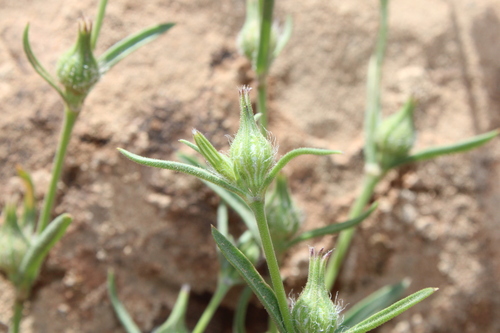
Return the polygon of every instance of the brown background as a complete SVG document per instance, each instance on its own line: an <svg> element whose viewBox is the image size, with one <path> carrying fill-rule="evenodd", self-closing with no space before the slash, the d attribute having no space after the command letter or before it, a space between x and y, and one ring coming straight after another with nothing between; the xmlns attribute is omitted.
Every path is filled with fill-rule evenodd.
<svg viewBox="0 0 500 333"><path fill-rule="evenodd" d="M177 22L167 34L113 68L92 91L74 131L55 213L70 212L76 220L48 259L23 323L23 332L122 332L106 295L105 278L108 267L116 270L120 297L143 331L149 331L168 316L181 283L190 283L193 288L188 318L191 328L210 298L217 277L216 255L208 227L215 222L216 196L195 178L138 166L120 157L114 149L119 146L150 157L174 159L176 150L188 151L176 140L189 139L192 127L201 130L219 149L228 150L226 134L235 134L238 120L237 87L245 82L254 85L247 61L238 55L234 42L244 17L244 3L240 0L153 0L147 1L111 0L99 42L98 53L130 33L157 22ZM392 173L376 190L381 209L361 226L339 281L339 296L347 307L383 285L410 277L412 292L427 286L440 287L439 292L411 311L381 328L379 332L500 332L500 228L500 141L496 139L485 147L468 154L445 157ZM304 230L343 220L358 190L362 169L362 123L365 100L366 65L373 48L378 16L378 2L362 0L342 1L277 1L276 15L284 19L286 12L294 17L294 31L289 44L273 66L270 81L270 128L280 144L280 154L301 145L344 150L343 157L301 157L285 168L298 204L307 212ZM415 1L399 0L390 5L390 36L384 75L383 107L386 114L397 110L411 92L421 100L415 118L419 132L417 148L450 143L500 126L500 2L496 0ZM22 51L21 38L24 25L30 21L32 47L41 62L53 73L59 55L74 43L78 17L95 15L97 1L51 1L0 0L0 204L19 197L22 189L13 169L18 162L33 173L40 200L46 187L63 109L56 93L32 70ZM308 250L305 243L291 250L283 270L288 288L300 293L306 275ZM238 293L233 292L206 332L229 332L229 319ZM0 280L0 321L6 322L10 316L11 288ZM263 332L263 311L253 305L250 332ZM333 237L308 242L308 245L335 247Z"/></svg>

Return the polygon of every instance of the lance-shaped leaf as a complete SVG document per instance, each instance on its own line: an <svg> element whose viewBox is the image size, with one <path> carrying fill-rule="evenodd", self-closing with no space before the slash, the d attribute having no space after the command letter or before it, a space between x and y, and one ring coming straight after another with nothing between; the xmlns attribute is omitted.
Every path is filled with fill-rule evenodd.
<svg viewBox="0 0 500 333"><path fill-rule="evenodd" d="M118 149L124 156L137 163L142 165L171 170L185 173L196 177L203 180L213 183L241 196L245 196L246 194L236 187L230 184L225 180L206 170L202 168L193 166L186 164L177 162L169 161L165 161L156 159L146 158L129 152L123 149L119 148Z"/></svg>
<svg viewBox="0 0 500 333"><path fill-rule="evenodd" d="M120 301L117 295L115 283L114 272L110 270L107 277L107 284L108 294L112 304L114 310L117 316L127 333L141 333L140 329L137 326L123 305Z"/></svg>
<svg viewBox="0 0 500 333"><path fill-rule="evenodd" d="M273 52L273 57L276 58L281 52L288 42L291 36L293 28L293 21L291 16L289 15L288 14L284 24L283 29L277 41L276 46Z"/></svg>
<svg viewBox="0 0 500 333"><path fill-rule="evenodd" d="M52 221L41 234L35 237L21 263L19 270L20 284L21 290L28 291L34 280L37 278L39 271L44 259L52 248L60 239L64 234L67 228L72 221L72 217L67 214L62 214Z"/></svg>
<svg viewBox="0 0 500 333"><path fill-rule="evenodd" d="M479 147L483 145L498 135L500 132L499 130L494 130L484 134L476 136L466 140L450 145L435 147L423 150L415 153L407 157L396 161L389 167L392 168L403 165L408 163L421 161L431 159L443 155L463 152Z"/></svg>
<svg viewBox="0 0 500 333"><path fill-rule="evenodd" d="M285 154L274 166L270 171L265 180L263 188L267 188L277 175L283 168L287 164L294 158L303 155L314 155L321 156L335 154L342 154L342 152L337 150L333 150L310 148L299 148L291 151Z"/></svg>
<svg viewBox="0 0 500 333"><path fill-rule="evenodd" d="M303 241L313 238L317 237L331 234L339 232L345 229L348 229L360 223L365 219L378 207L378 203L373 203L367 211L355 218L341 223L332 224L325 227L312 230L304 232L289 242L287 245L289 247Z"/></svg>
<svg viewBox="0 0 500 333"><path fill-rule="evenodd" d="M181 139L178 141L186 145L197 152L201 154L201 152L197 145L190 142L186 140L182 139Z"/></svg>
<svg viewBox="0 0 500 333"><path fill-rule="evenodd" d="M344 330L357 324L394 303L401 298L403 294L409 285L409 279L404 279L404 280L396 284L384 286L357 303L348 311L344 314L344 318L341 328L337 329L337 332L346 331Z"/></svg>
<svg viewBox="0 0 500 333"><path fill-rule="evenodd" d="M16 206L12 204L7 204L4 210L4 223L0 227L3 231L3 232L11 234L16 237L20 238L27 242L29 242L27 238L24 234L22 229L19 223L16 210Z"/></svg>
<svg viewBox="0 0 500 333"><path fill-rule="evenodd" d="M100 32L105 13L106 5L107 7L107 0L100 0L98 10L94 23L92 27L91 42L91 46L92 50L95 50L97 42Z"/></svg>
<svg viewBox="0 0 500 333"><path fill-rule="evenodd" d="M212 226L212 234L219 248L222 253L241 275L259 299L278 328L281 333L286 333L278 303L275 293L258 272L249 260L228 240L216 229Z"/></svg>
<svg viewBox="0 0 500 333"><path fill-rule="evenodd" d="M30 174L19 166L17 166L16 169L19 176L22 180L24 184L25 189L24 200L24 208L21 226L31 232L33 232L35 224L36 218L35 200L34 191L34 186Z"/></svg>
<svg viewBox="0 0 500 333"><path fill-rule="evenodd" d="M185 317L187 309L188 304L190 287L185 283L181 288L179 295L170 315L166 322L161 325L160 327L153 331L153 333L188 333L185 323Z"/></svg>
<svg viewBox="0 0 500 333"><path fill-rule="evenodd" d="M166 23L153 26L145 29L135 34L129 36L114 45L101 55L98 59L100 69L102 73L106 72L117 63L128 55L142 46L152 41L175 25L172 23Z"/></svg>
<svg viewBox="0 0 500 333"><path fill-rule="evenodd" d="M379 312L365 320L345 331L344 333L362 333L367 332L383 324L402 313L423 300L432 294L438 289L434 288L427 288L419 291L407 297L402 300L395 303L391 306Z"/></svg>
<svg viewBox="0 0 500 333"><path fill-rule="evenodd" d="M64 94L57 84L57 82L50 74L40 63L35 56L31 49L29 38L29 24L27 24L24 31L23 36L23 45L25 53L29 61L37 73L45 79L47 83L49 83L59 94L63 100L67 100Z"/></svg>

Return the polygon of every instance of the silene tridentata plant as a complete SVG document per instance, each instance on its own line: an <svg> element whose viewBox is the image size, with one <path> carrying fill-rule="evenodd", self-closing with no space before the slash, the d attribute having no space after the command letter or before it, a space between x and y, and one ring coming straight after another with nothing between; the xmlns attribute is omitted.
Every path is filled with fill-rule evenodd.
<svg viewBox="0 0 500 333"><path fill-rule="evenodd" d="M340 153L340 151L311 148L298 148L287 153L279 159L276 158L275 140L270 138L270 133L266 137L258 126L253 113L249 95L251 89L245 86L239 89L240 99L240 128L231 143L228 155L218 151L200 131L193 130L194 143L182 140L186 144L205 158L209 165L205 168L184 163L154 159L139 156L123 149L119 149L122 154L133 161L143 165L173 170L195 176L202 180L216 185L239 196L252 212L258 229L259 237L271 280L271 285L259 274L251 260L225 235L215 228L211 229L213 236L221 252L240 274L265 307L279 332L293 333L328 332L335 332L340 326L339 306L331 301L325 281L325 268L330 252L323 256L321 249L317 254L312 248L308 283L291 310L279 270L279 264L265 211L265 202L268 187L285 165L296 157L307 154L314 155L327 155ZM379 325L392 318L434 292L433 287L421 291L398 303L350 328L347 332L364 332ZM324 230L318 230L312 236L324 235Z"/></svg>

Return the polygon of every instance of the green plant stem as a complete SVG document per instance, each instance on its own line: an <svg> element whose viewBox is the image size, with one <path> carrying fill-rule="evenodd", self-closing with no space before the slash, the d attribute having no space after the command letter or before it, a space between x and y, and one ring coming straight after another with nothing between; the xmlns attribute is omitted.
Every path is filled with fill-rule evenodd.
<svg viewBox="0 0 500 333"><path fill-rule="evenodd" d="M285 291L280 272L279 267L266 218L264 206L265 205L264 200L259 200L251 203L249 205L255 215L259 231L261 237L263 250L271 279L273 289L276 295L280 310L286 330L291 333L294 332L291 316L288 305L287 297Z"/></svg>
<svg viewBox="0 0 500 333"><path fill-rule="evenodd" d="M262 77L259 77L257 85L258 95L257 106L257 110L261 115L260 122L263 134L264 132L264 135L268 126L267 100L267 75L263 75Z"/></svg>
<svg viewBox="0 0 500 333"><path fill-rule="evenodd" d="M267 75L270 63L270 43L272 24L274 0L259 0L259 13L261 21L259 44L256 66L257 81L258 89L258 99L257 108L258 112L262 114L260 122L264 133L268 124L268 119L266 102L267 92Z"/></svg>
<svg viewBox="0 0 500 333"><path fill-rule="evenodd" d="M200 318L192 333L203 333L211 320L215 312L223 299L232 286L219 280L216 290L211 299L210 302Z"/></svg>
<svg viewBox="0 0 500 333"><path fill-rule="evenodd" d="M13 316L11 322L10 328L9 329L9 333L19 333L20 325L22 317L23 307L24 309L24 303L22 300L16 299L13 308Z"/></svg>
<svg viewBox="0 0 500 333"><path fill-rule="evenodd" d="M339 235L334 253L330 259L327 267L325 281L327 289L331 290L337 277L341 266L346 255L355 232L355 228L351 228L341 232ZM373 194L375 187L381 179L381 176L376 176L368 174L365 174L363 183L362 192L353 205L349 213L349 218L353 218L362 214L363 210L369 202Z"/></svg>
<svg viewBox="0 0 500 333"><path fill-rule="evenodd" d="M43 206L37 226L37 233L40 234L48 225L54 204L58 183L60 179L62 171L67 148L71 137L71 133L79 113L73 111L65 104L64 120L57 149L52 168L52 176L47 193L46 193Z"/></svg>
<svg viewBox="0 0 500 333"><path fill-rule="evenodd" d="M259 44L258 55L257 53L256 72L258 79L263 75L265 75L268 70L269 66L270 50L269 51L271 34L274 0L260 0L259 5L259 14L261 18L261 24Z"/></svg>

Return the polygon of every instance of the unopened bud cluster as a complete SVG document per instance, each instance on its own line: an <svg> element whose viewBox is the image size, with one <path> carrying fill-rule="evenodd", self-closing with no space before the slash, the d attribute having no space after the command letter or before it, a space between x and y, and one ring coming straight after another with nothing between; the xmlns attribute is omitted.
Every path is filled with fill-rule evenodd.
<svg viewBox="0 0 500 333"><path fill-rule="evenodd" d="M293 306L292 313L292 319L296 333L315 333L319 332L326 333L334 333L340 324L341 320L339 315L340 307L332 302L329 291L326 287L325 282L325 272L326 264L331 252L323 253L323 249L317 252L312 247L310 250L310 257L308 279L305 287L298 299Z"/></svg>
<svg viewBox="0 0 500 333"><path fill-rule="evenodd" d="M385 170L390 167L392 163L407 156L415 141L416 133L413 121L413 111L415 107L414 101L411 98L400 111L390 116L382 122L376 133L375 139L379 163L383 170Z"/></svg>
<svg viewBox="0 0 500 333"><path fill-rule="evenodd" d="M265 189L264 182L275 162L276 151L269 139L262 134L261 130L255 121L249 96L250 87L241 87L240 92L240 127L231 144L229 155L218 152L203 134L195 130L193 132L196 144L200 152L205 158L214 172L230 183L238 187L248 194L250 200L253 198L259 198L264 195Z"/></svg>
<svg viewBox="0 0 500 333"><path fill-rule="evenodd" d="M247 57L255 68L257 60L260 40L261 26L261 16L259 12L259 0L247 0L247 9L245 22L237 38L237 45L239 52ZM281 34L280 27L276 23L272 25L269 43L270 57L272 62L276 48Z"/></svg>
<svg viewBox="0 0 500 333"><path fill-rule="evenodd" d="M61 57L57 66L57 72L60 82L65 88L67 94L71 94L72 99L75 99L75 103L83 102L83 100L87 95L95 84L99 81L100 76L100 72L98 64L94 56L91 45L91 38L92 26L90 22L82 21L79 26L79 30L77 40L74 46Z"/></svg>

